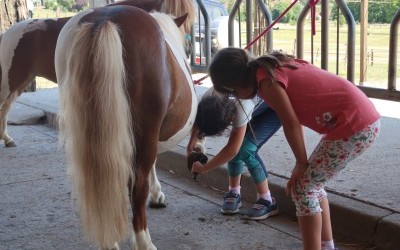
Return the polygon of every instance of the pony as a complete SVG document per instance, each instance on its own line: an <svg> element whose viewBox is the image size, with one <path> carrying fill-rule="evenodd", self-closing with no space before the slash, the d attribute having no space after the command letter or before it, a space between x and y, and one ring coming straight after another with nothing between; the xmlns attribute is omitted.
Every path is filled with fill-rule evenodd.
<svg viewBox="0 0 400 250"><path fill-rule="evenodd" d="M129 231L127 198L129 198L133 216L133 249L156 249L151 240L146 218L145 205L149 190L149 173L154 171L157 154L165 151L174 146L186 137L192 128L197 110L197 100L191 76L190 67L184 50L185 34L177 27L184 22L186 16L173 19L170 15L159 13L148 13L140 9L128 6L110 6L88 10L77 14L66 23L59 34L55 54L55 67L60 96L60 142L65 148L80 214L81 222L88 240L97 244L100 249L118 249L118 243L124 239Z"/></svg>
<svg viewBox="0 0 400 250"><path fill-rule="evenodd" d="M57 39L61 30L70 17L65 18L51 19L30 19L15 24L8 30L4 33L0 35L0 140L4 140L5 146L10 147L16 146L15 142L9 135L7 131L7 114L16 98L20 95L29 83L33 81L36 76L40 76L57 83L54 61L54 57ZM190 33L196 14L195 8L192 0L127 0L108 5L110 6L119 5L135 6L149 12L154 10L179 16L188 13L187 21L182 26L186 34ZM149 203L150 207L158 208L166 207L165 196L161 189L161 185L157 177L155 168L152 168L150 176L150 188Z"/></svg>
<svg viewBox="0 0 400 250"><path fill-rule="evenodd" d="M3 140L6 147L12 147L17 145L7 131L7 116L12 104L28 85L38 76L45 78L56 83L56 76L54 66L54 53L58 36L62 28L71 17L51 19L30 19L17 23L12 26L4 33L0 35L0 140ZM186 13L188 14L188 20L183 27L187 34L191 34L191 27L194 21L196 15L193 0L128 0L110 4L109 6L121 5L134 6L149 12L154 10L177 16L181 16Z"/></svg>

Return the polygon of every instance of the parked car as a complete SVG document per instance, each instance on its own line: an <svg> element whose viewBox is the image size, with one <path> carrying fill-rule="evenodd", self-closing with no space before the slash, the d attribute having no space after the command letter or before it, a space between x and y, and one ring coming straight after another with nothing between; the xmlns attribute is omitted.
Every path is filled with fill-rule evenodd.
<svg viewBox="0 0 400 250"><path fill-rule="evenodd" d="M203 3L207 11L210 21L211 45L211 57L220 49L228 46L228 22L229 16L227 11L224 5L218 1L214 0L202 0ZM195 1L195 5L197 10L198 16L194 26L195 40L196 64L200 64L200 57L201 59L201 64L205 64L205 57L206 53L205 46L205 25L204 18L197 4L197 1ZM239 25L235 20L235 40L234 45L237 46L239 45L239 38L238 34L239 30Z"/></svg>

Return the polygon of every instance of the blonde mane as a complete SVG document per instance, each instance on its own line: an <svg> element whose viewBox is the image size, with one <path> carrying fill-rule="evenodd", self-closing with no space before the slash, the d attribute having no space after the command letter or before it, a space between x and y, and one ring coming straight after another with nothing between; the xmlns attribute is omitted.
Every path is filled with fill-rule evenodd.
<svg viewBox="0 0 400 250"><path fill-rule="evenodd" d="M160 13L161 12L168 14L171 14L177 17L184 16L182 15L188 14L188 18L187 19L183 25L184 30L186 34L190 34L191 32L192 26L195 20L196 16L196 12L194 4L194 0L164 0L161 9Z"/></svg>

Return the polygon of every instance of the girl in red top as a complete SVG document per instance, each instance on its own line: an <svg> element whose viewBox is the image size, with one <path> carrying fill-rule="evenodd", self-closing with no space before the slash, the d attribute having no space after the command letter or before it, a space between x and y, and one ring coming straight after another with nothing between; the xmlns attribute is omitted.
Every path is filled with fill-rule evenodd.
<svg viewBox="0 0 400 250"><path fill-rule="evenodd" d="M336 176L349 162L363 153L376 139L379 133L380 125L380 115L366 95L350 82L338 76L314 66L304 61L276 52L256 58L251 58L245 50L238 48L226 48L217 52L209 67L209 73L215 89L222 93L232 94L241 99L247 99L252 98L258 93L270 107L276 111L283 126L284 133L296 159L294 167L286 188L286 193L291 196L295 205L303 241L303 246L305 250L324 249L334 249L334 247L327 194L324 189L325 183ZM322 134L322 138L311 155L307 159L302 125Z"/></svg>

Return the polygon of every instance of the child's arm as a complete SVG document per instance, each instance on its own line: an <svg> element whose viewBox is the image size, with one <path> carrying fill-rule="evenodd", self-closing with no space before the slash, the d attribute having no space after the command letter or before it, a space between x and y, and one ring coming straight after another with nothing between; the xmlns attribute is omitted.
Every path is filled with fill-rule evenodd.
<svg viewBox="0 0 400 250"><path fill-rule="evenodd" d="M288 182L286 190L287 194L291 193L307 168L308 164L307 159L307 155L305 147L304 136L302 127L285 90L279 82L268 82L265 80L260 85L262 94L276 111L282 124L285 136L291 148L296 159L296 164L292 172L292 175Z"/></svg>
<svg viewBox="0 0 400 250"><path fill-rule="evenodd" d="M242 144L246 131L246 125L238 128L232 129L227 143L216 156L215 156L204 165L198 162L194 162L192 169L192 173L197 173L201 174L206 172L217 167L226 163L235 157L239 150Z"/></svg>
<svg viewBox="0 0 400 250"><path fill-rule="evenodd" d="M195 146L197 141L199 137L200 130L194 125L192 129L192 130L188 144L187 149L187 155L191 154L193 152L194 146Z"/></svg>

